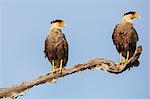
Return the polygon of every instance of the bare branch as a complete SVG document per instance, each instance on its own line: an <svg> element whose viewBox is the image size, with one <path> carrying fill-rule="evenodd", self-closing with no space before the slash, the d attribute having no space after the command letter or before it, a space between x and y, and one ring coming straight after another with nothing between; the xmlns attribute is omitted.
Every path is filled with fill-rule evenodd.
<svg viewBox="0 0 150 99"><path fill-rule="evenodd" d="M116 67L117 63L116 65L113 61L100 58L97 58L89 61L89 62L82 64L78 64L70 68L68 68L63 70L62 73L57 72L53 75L50 73L46 75L42 76L39 77L33 80L27 81L20 84L5 88L0 88L0 99L3 98L8 97L13 99L24 94L25 91L35 86L49 82L53 83L59 78L61 78L67 75L75 73L81 71L89 69L89 70L93 69L106 71L106 72L118 74L121 73L131 67L133 67L132 64L133 63L138 59L142 51L142 46L139 46L136 50L132 58L129 59L129 63L127 65L124 63L121 65L119 71Z"/></svg>

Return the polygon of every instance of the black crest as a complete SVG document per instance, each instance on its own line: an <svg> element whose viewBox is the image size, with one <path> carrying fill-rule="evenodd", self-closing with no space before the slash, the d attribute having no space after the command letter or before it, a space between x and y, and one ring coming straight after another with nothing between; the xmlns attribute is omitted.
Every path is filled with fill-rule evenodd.
<svg viewBox="0 0 150 99"><path fill-rule="evenodd" d="M133 14L133 15L137 12L131 11L126 13L125 12L124 16L129 14Z"/></svg>
<svg viewBox="0 0 150 99"><path fill-rule="evenodd" d="M63 22L63 20L57 19L50 22L52 23L50 24L58 22Z"/></svg>

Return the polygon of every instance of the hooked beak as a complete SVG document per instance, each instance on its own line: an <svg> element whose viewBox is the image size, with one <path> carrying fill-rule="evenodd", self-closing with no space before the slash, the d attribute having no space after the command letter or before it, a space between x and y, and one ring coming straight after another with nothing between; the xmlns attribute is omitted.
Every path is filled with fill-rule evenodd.
<svg viewBox="0 0 150 99"><path fill-rule="evenodd" d="M66 27L66 24L64 22L60 22L59 25L61 27Z"/></svg>
<svg viewBox="0 0 150 99"><path fill-rule="evenodd" d="M135 13L134 16L134 18L136 18L140 19L141 18L139 14L137 13Z"/></svg>

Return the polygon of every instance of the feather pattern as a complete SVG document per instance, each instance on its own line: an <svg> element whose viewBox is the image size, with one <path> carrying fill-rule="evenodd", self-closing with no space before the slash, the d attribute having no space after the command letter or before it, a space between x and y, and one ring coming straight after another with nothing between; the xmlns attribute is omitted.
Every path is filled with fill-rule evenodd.
<svg viewBox="0 0 150 99"><path fill-rule="evenodd" d="M45 51L44 51L46 56L51 63L52 65L52 60L54 60L54 63L57 68L59 68L61 58L63 61L63 67L66 66L68 59L68 44L64 34L62 33L60 29L55 29L51 31L46 38L45 43Z"/></svg>

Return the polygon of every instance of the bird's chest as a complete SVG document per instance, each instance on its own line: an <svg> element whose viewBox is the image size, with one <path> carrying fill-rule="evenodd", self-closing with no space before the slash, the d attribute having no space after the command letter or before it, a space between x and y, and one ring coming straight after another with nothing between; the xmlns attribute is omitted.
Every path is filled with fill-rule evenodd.
<svg viewBox="0 0 150 99"><path fill-rule="evenodd" d="M59 36L52 36L51 39L51 47L55 49L57 49L61 44L60 45L61 37Z"/></svg>
<svg viewBox="0 0 150 99"><path fill-rule="evenodd" d="M117 37L121 40L119 41L127 42L131 35L131 32L129 28L127 27L123 27L125 28L121 28L117 34Z"/></svg>
<svg viewBox="0 0 150 99"><path fill-rule="evenodd" d="M55 35L54 35L51 37L52 43L57 43L59 41L60 37L61 36Z"/></svg>

